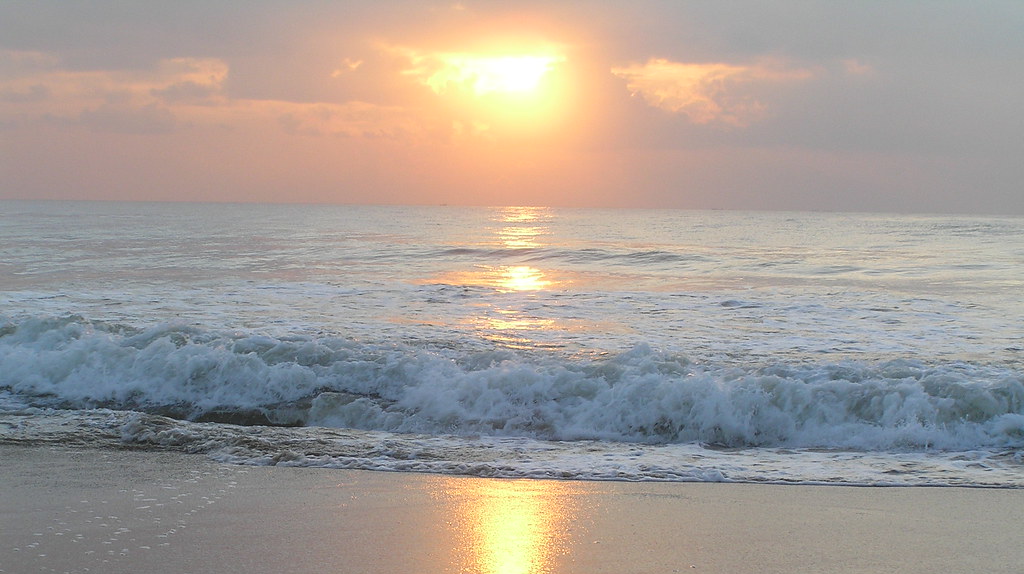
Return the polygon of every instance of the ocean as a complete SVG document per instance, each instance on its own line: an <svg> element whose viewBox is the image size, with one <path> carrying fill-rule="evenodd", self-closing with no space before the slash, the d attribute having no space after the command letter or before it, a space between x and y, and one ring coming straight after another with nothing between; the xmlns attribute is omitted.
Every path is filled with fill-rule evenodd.
<svg viewBox="0 0 1024 574"><path fill-rule="evenodd" d="M608 480L725 481L812 484L1024 487L1024 219L1017 217L501 207L296 205L2 201L0 213L0 443L187 451L232 464L328 467L488 476Z"/></svg>

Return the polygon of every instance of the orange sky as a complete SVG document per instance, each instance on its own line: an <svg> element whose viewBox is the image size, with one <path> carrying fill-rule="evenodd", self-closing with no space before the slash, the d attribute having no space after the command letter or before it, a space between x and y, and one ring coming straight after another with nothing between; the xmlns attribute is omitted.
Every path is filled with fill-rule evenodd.
<svg viewBox="0 0 1024 574"><path fill-rule="evenodd" d="M447 204L510 204L716 208L1024 212L1020 190L1020 78L1011 75L1023 53L1020 39L995 51L989 44L1024 17L1020 4L993 2L989 13L939 14L923 6L886 14L828 3L712 8L709 3L641 3L617 5L591 2L442 4L313 2L174 6L138 3L133 11L103 1L88 9L55 2L5 4L0 10L0 198L53 198ZM949 47L949 29L958 29L960 46ZM914 21L933 21L934 37L923 24L907 32Z"/></svg>

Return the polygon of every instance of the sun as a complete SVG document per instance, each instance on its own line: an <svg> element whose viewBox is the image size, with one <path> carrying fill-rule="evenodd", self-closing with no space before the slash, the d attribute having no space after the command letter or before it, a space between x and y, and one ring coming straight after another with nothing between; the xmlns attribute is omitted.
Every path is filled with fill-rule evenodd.
<svg viewBox="0 0 1024 574"><path fill-rule="evenodd" d="M464 53L436 53L431 55L414 58L415 66L404 73L417 77L437 94L465 91L478 96L493 94L528 94L537 91L542 81L565 58L550 54L485 55Z"/></svg>
<svg viewBox="0 0 1024 574"><path fill-rule="evenodd" d="M523 93L535 90L543 77L549 72L557 61L556 57L548 56L501 56L497 57L472 57L452 62L454 68L459 69L459 74L466 78L477 95L492 93Z"/></svg>
<svg viewBox="0 0 1024 574"><path fill-rule="evenodd" d="M426 51L409 49L403 53L409 64L400 73L427 88L434 96L424 100L426 109L451 122L453 141L523 141L539 137L550 138L564 126L571 113L568 109L571 91L569 87L571 74L564 49L556 45L541 45L531 47L515 46L477 51Z"/></svg>

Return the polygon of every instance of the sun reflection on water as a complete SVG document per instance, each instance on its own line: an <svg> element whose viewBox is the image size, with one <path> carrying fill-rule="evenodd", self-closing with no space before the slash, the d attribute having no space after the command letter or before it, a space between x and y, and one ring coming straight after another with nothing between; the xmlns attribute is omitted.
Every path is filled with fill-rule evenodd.
<svg viewBox="0 0 1024 574"><path fill-rule="evenodd" d="M544 289L552 282L544 278L544 274L538 269L528 266L512 266L501 269L501 285L506 288L513 291L532 291Z"/></svg>
<svg viewBox="0 0 1024 574"><path fill-rule="evenodd" d="M575 519L569 484L553 481L511 480L465 480L440 478L436 494L453 500L453 514L447 522L459 539L457 559L460 563L460 571L487 574L536 574L555 571L554 562L568 550L570 525Z"/></svg>
<svg viewBox="0 0 1024 574"><path fill-rule="evenodd" d="M569 283L564 278L531 264L533 259L543 256L554 213L547 207L505 207L492 211L487 225L488 238L474 246L482 249L469 251L486 254L469 268L449 271L428 280L453 285L490 288L498 295L478 304L476 313L463 319L463 324L468 324L483 337L506 347L521 349L561 347L557 332L569 330L570 326L539 314L544 312L547 296L556 290L564 289Z"/></svg>
<svg viewBox="0 0 1024 574"><path fill-rule="evenodd" d="M528 266L490 266L482 265L471 271L463 271L447 273L440 279L446 283L459 285L491 287L503 292L520 292L539 291L547 289L554 284L541 270Z"/></svg>
<svg viewBox="0 0 1024 574"><path fill-rule="evenodd" d="M536 207L505 207L495 212L493 219L495 226L495 240L502 249L513 254L522 251L544 248L543 236L548 233L547 221L553 216L548 208ZM542 270L530 265L481 265L476 272L464 275L466 279L476 278L480 283L507 291L538 291L552 287L553 281Z"/></svg>
<svg viewBox="0 0 1024 574"><path fill-rule="evenodd" d="M503 247L510 249L528 249L542 247L541 237L547 233L546 222L552 217L549 208L531 207L504 207L496 213L495 221L498 225L497 236Z"/></svg>

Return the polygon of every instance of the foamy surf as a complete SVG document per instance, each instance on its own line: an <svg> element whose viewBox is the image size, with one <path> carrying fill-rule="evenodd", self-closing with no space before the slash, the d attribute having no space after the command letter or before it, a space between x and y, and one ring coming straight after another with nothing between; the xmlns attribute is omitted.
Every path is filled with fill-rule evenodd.
<svg viewBox="0 0 1024 574"><path fill-rule="evenodd" d="M97 448L171 450L204 455L229 464L334 468L408 472L423 472L487 477L583 480L715 482L884 486L939 486L1024 487L1023 461L1019 450L982 450L955 452L880 452L816 449L750 448L720 448L698 443L652 445L601 441L548 441L519 437L429 435L315 427L291 428L189 422L143 413L105 410L65 411L46 409L26 409L0 413L0 442L29 445L55 445Z"/></svg>
<svg viewBox="0 0 1024 574"><path fill-rule="evenodd" d="M1024 391L1018 331L1024 312L1014 294L1024 285L1019 259L1024 227L1013 219L851 215L494 209L290 206L282 212L259 206L17 204L17 224L0 226L0 240L11 246L0 318L0 407L7 440L32 442L71 429L87 444L88 428L106 428L101 442L136 448L178 448L244 464L296 464L493 475L639 480L726 480L868 484L965 484L1017 486L1024 435ZM188 212L187 234L174 222Z"/></svg>
<svg viewBox="0 0 1024 574"><path fill-rule="evenodd" d="M692 363L686 356L662 352L641 344L628 352L606 357L525 356L510 351L464 352L363 344L338 338L295 337L284 339L167 325L142 330L70 318L4 324L0 338L1 388L29 403L69 409L107 408L167 414L186 419L435 434L512 436L544 440L595 440L648 443L700 442L730 447L839 448L860 450L1018 448L1024 445L1024 385L1018 372L1005 368L961 363L930 365L908 360L879 363L777 364L747 368Z"/></svg>

